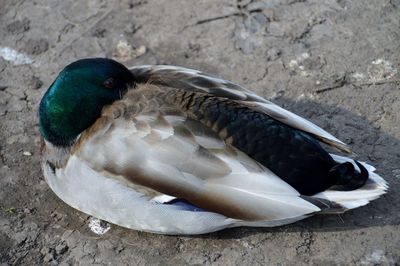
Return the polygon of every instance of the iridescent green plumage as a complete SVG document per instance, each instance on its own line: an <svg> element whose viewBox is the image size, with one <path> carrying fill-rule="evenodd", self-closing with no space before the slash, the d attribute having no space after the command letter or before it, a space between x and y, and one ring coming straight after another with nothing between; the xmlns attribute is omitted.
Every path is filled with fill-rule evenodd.
<svg viewBox="0 0 400 266"><path fill-rule="evenodd" d="M128 83L132 82L133 76L124 66L114 61L100 58L93 59L84 59L68 65L60 74L43 97L40 104L39 113L40 132L45 139L58 146L64 146L72 144L75 139L80 133L91 125L100 115L102 108L107 105L120 98Z"/></svg>

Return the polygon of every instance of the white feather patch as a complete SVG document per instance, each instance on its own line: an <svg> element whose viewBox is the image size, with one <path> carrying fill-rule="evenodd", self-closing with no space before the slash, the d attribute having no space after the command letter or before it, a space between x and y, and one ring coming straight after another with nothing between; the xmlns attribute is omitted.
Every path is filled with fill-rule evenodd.
<svg viewBox="0 0 400 266"><path fill-rule="evenodd" d="M372 166L364 162L359 162L368 170L369 178L364 186L358 189L351 191L341 191L327 190L317 194L313 196L315 197L325 199L335 202L339 204L347 209L352 209L363 206L367 204L371 201L376 199L387 192L388 186L387 182L381 177L374 172L375 168ZM347 157L331 154L332 158L339 163L350 162L354 165L357 170L358 168L353 159Z"/></svg>

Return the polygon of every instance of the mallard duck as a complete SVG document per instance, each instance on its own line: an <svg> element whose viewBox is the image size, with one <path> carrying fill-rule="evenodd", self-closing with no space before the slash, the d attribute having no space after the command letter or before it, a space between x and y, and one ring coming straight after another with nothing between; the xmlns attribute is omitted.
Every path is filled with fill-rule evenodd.
<svg viewBox="0 0 400 266"><path fill-rule="evenodd" d="M238 226L272 227L291 223L315 214L340 213L362 206L384 194L388 186L384 180L374 172L374 167L347 157L328 153L319 143L324 143L345 154L351 153L350 147L314 124L231 82L187 68L164 65L146 65L129 68L111 59L93 58L79 60L70 64L63 69L42 98L39 109L40 132L43 138L42 167L46 181L55 194L70 206L95 217L127 228L163 234L200 234Z"/></svg>

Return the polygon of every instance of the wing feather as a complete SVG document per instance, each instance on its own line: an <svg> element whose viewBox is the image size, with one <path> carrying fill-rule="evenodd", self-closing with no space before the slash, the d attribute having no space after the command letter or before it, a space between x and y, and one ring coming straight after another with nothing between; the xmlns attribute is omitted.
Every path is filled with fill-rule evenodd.
<svg viewBox="0 0 400 266"><path fill-rule="evenodd" d="M74 156L85 162L94 170L112 178L118 176L135 185L129 187L141 186L171 197L183 199L203 209L225 215L226 217L244 220L283 220L311 214L320 211L320 208L301 198L298 192L270 171L259 164L237 149L225 143L215 134L202 128L202 124L183 116L178 118L175 113L173 119L166 113L158 113L155 119L149 119L148 114L142 113L129 118L122 114L116 118L100 119L80 137L86 141L80 141L79 148L74 149ZM153 192L152 195L144 195L150 200L155 197Z"/></svg>
<svg viewBox="0 0 400 266"><path fill-rule="evenodd" d="M163 85L176 88L206 93L216 96L229 98L234 100L241 101L247 105L260 111L283 123L295 128L311 134L321 141L345 153L351 153L351 149L344 143L326 131L309 121L289 111L282 108L277 105L234 83L206 74L196 70L180 67L164 65L146 65L129 68L138 82L145 82L157 85Z"/></svg>

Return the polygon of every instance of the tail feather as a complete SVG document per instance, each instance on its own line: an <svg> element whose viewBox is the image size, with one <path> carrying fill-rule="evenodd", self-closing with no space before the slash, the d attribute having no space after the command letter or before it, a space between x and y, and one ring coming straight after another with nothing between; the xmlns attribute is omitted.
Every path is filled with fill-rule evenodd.
<svg viewBox="0 0 400 266"><path fill-rule="evenodd" d="M335 176L338 180L337 184L330 189L345 191L349 191L357 189L363 186L367 182L369 175L368 170L359 162L354 160L354 162L359 168L360 172L356 171L353 163L349 162L345 162L337 165L331 168L329 174Z"/></svg>
<svg viewBox="0 0 400 266"><path fill-rule="evenodd" d="M355 179L359 178L358 183L365 175L366 170L368 179L359 187L352 190L338 190L334 187L331 188L325 191L312 196L314 198L324 199L336 203L343 207L347 210L359 207L367 204L371 201L378 198L382 195L386 193L388 186L387 182L381 177L374 172L375 168L368 164L361 162L354 161L353 159L341 156L331 154L332 158L338 163L351 163L354 168L358 167L360 171Z"/></svg>

